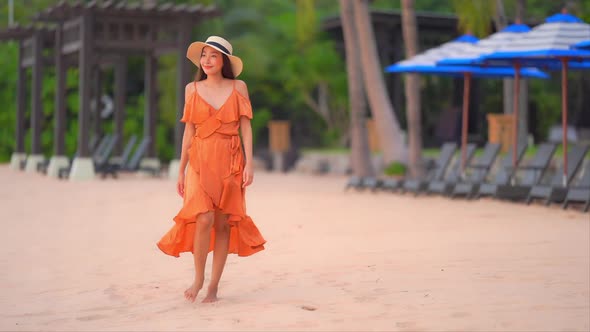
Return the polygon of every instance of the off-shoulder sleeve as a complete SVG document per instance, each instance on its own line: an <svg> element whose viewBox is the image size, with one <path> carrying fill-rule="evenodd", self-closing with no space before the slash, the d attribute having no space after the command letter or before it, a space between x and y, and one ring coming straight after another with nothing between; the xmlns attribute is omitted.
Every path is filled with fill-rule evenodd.
<svg viewBox="0 0 590 332"><path fill-rule="evenodd" d="M180 122L189 122L192 118L194 112L195 104L195 94L193 90L185 99L184 102L184 110L182 114L182 119L180 119Z"/></svg>
<svg viewBox="0 0 590 332"><path fill-rule="evenodd" d="M250 119L254 117L253 116L252 108L250 100L246 98L238 92L237 94L238 96L238 102L239 116L245 116Z"/></svg>

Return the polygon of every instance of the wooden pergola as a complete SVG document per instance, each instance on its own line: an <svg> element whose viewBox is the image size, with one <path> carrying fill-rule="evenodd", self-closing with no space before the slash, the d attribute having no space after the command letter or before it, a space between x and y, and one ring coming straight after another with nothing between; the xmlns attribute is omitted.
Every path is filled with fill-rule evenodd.
<svg viewBox="0 0 590 332"><path fill-rule="evenodd" d="M34 156L31 160L37 158L41 155L41 146L42 104L41 100L42 68L46 65L53 63L52 59L42 55L53 48L55 33L53 29L44 27L38 28L31 26L21 26L17 25L0 32L0 40L15 40L19 42L19 51L17 83L16 147L15 152L19 163L25 156L25 118L26 102L27 70L30 68L32 72L31 105L31 127L32 131L31 148L31 155Z"/></svg>
<svg viewBox="0 0 590 332"><path fill-rule="evenodd" d="M157 59L160 55L174 52L178 53L177 68L177 120L181 119L184 100L184 87L190 79L190 67L185 55L187 47L191 40L191 29L204 19L219 15L219 11L210 6L177 4L169 3L158 5L154 2L132 3L113 1L83 3L63 1L36 14L35 19L37 25L52 28L12 27L0 33L0 40L18 40L20 45L17 120L17 154L24 154L25 72L26 67L33 67L32 102L32 125L33 137L31 151L32 155L40 155L41 77L44 66L54 64L56 73L54 154L60 164L69 163L64 155L65 113L65 90L66 68L77 65L79 73L78 151L70 173L70 179L81 179L94 177L94 171L89 144L91 129L91 96L93 89L96 99L101 93L100 68L113 65L115 78L114 103L115 134L122 138L123 132L125 96L127 76L127 57L139 55L145 57L145 89L144 136L151 138L147 151L147 162L158 163L155 147L157 108ZM174 138L177 158L180 154L182 135L181 123L177 121ZM100 134L100 116L94 115L94 134ZM52 56L48 59L42 59L43 48L49 49ZM116 150L122 150L122 139Z"/></svg>

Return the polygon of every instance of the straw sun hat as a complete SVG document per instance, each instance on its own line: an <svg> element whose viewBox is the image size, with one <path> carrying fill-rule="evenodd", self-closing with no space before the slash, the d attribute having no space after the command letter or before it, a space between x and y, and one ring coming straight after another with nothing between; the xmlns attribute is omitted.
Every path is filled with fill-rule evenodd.
<svg viewBox="0 0 590 332"><path fill-rule="evenodd" d="M201 42L199 41L191 43L187 51L187 58L191 60L197 67L200 67L200 59L202 51L205 46L209 46L226 55L227 55L231 63L232 70L235 77L237 77L241 72L243 68L243 64L240 58L236 56L232 55L233 51L232 45L228 41L223 38L216 36L209 36L205 42Z"/></svg>

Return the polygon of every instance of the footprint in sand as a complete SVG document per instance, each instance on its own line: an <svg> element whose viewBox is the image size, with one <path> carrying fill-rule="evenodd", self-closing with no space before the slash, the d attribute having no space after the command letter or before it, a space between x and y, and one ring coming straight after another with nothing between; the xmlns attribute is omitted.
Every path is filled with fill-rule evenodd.
<svg viewBox="0 0 590 332"><path fill-rule="evenodd" d="M455 318L463 318L471 316L471 314L467 312L455 312L451 314L450 317Z"/></svg>
<svg viewBox="0 0 590 332"><path fill-rule="evenodd" d="M107 318L109 317L105 315L88 315L90 316L85 316L77 317L77 320L84 321L90 321L102 319Z"/></svg>
<svg viewBox="0 0 590 332"><path fill-rule="evenodd" d="M356 298L355 296L355 301L360 303L364 303L371 302L375 301L376 298L371 296L357 296Z"/></svg>
<svg viewBox="0 0 590 332"><path fill-rule="evenodd" d="M288 273L282 273L274 275L273 280L273 282L286 280L289 275Z"/></svg>
<svg viewBox="0 0 590 332"><path fill-rule="evenodd" d="M125 296L123 296L115 285L111 285L110 287L105 289L104 292L105 295L108 295L111 300L116 301L126 301Z"/></svg>
<svg viewBox="0 0 590 332"><path fill-rule="evenodd" d="M396 327L403 329L406 329L413 330L416 328L417 324L414 322L396 322Z"/></svg>

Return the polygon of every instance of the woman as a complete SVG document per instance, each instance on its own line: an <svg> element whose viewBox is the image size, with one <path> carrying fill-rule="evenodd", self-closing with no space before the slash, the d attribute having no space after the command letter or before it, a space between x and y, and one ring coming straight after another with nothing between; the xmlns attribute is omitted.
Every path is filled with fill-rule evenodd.
<svg viewBox="0 0 590 332"><path fill-rule="evenodd" d="M183 201L183 207L174 219L175 225L158 243L158 247L166 254L178 257L181 252L192 252L194 256L195 274L194 282L184 293L186 299L194 302L204 282L204 271L208 253L214 251L210 284L204 302L213 302L217 300L218 285L224 268L228 253L235 253L241 256L248 256L264 249L264 239L245 210L245 188L253 182L252 148L252 132L251 127L252 111L246 84L242 81L234 79L242 72L242 61L232 54L232 45L223 38L211 36L204 42L194 42L188 47L187 56L198 68L196 80L186 85L184 114L181 121L186 123L183 139L177 190ZM240 137L237 130L241 132L245 153L245 162Z"/></svg>

